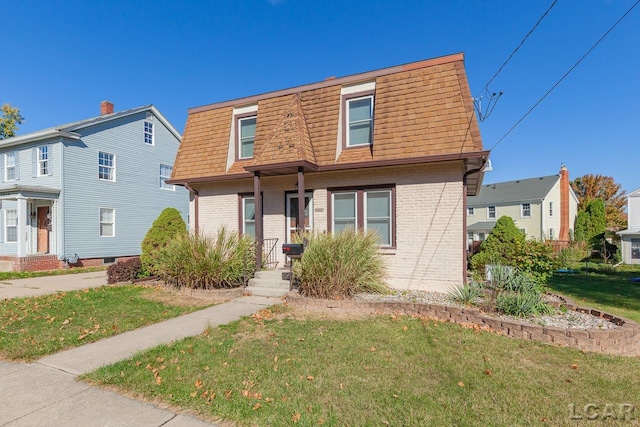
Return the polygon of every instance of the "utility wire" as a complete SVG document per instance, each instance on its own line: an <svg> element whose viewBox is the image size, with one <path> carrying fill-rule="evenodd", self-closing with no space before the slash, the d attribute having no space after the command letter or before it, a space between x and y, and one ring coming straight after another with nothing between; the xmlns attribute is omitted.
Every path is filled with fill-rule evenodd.
<svg viewBox="0 0 640 427"><path fill-rule="evenodd" d="M511 128L489 149L492 150L498 145L522 122L545 98L569 75L601 42L640 2L640 0L637 0L625 14L617 20L613 26L609 28L593 46L552 86Z"/></svg>
<svg viewBox="0 0 640 427"><path fill-rule="evenodd" d="M488 87L492 82L500 73L507 64L512 58L515 54L523 45L527 39L536 29L542 21L555 5L557 2L557 0L554 0L550 6L539 19L532 29L525 36L520 43L510 55L507 59L500 67L498 70L484 86L483 90L488 90Z"/></svg>

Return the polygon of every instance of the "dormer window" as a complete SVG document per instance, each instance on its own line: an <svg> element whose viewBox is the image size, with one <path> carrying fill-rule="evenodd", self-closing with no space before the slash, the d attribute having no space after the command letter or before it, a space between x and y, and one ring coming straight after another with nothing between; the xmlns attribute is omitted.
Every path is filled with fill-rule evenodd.
<svg viewBox="0 0 640 427"><path fill-rule="evenodd" d="M237 120L238 144L238 158L241 159L253 158L253 153L255 137L257 116L253 115L252 116L240 117Z"/></svg>
<svg viewBox="0 0 640 427"><path fill-rule="evenodd" d="M346 104L345 113L346 111L346 147L352 147L369 145L372 143L373 131L373 118L374 98L373 93L369 95L352 97L345 100Z"/></svg>

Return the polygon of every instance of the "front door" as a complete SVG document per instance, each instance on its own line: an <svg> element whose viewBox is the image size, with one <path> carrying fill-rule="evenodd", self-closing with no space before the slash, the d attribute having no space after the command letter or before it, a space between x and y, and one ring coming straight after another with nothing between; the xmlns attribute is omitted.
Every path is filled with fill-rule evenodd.
<svg viewBox="0 0 640 427"><path fill-rule="evenodd" d="M287 242L285 243L292 243L292 238L297 232L301 231L298 218L298 197L297 193L290 193L286 195L286 204L287 226L286 234ZM304 230L310 231L313 227L313 206L312 193L308 191L305 195L305 213L304 211L305 219Z"/></svg>
<svg viewBox="0 0 640 427"><path fill-rule="evenodd" d="M37 207L37 253L49 253L49 207Z"/></svg>

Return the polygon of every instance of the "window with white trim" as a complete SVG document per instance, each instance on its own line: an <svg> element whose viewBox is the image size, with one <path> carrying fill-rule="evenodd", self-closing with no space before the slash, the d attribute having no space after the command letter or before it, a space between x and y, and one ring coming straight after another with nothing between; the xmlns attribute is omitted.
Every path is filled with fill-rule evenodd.
<svg viewBox="0 0 640 427"><path fill-rule="evenodd" d="M115 237L115 210L112 208L100 208L100 220L99 224L100 230L100 237Z"/></svg>
<svg viewBox="0 0 640 427"><path fill-rule="evenodd" d="M374 95L367 95L365 96L357 97L346 99L346 146L350 147L368 145L372 144L373 128Z"/></svg>
<svg viewBox="0 0 640 427"><path fill-rule="evenodd" d="M474 207L468 207L467 210L467 216L473 216L474 214Z"/></svg>
<svg viewBox="0 0 640 427"><path fill-rule="evenodd" d="M175 186L171 184L167 184L165 181L169 179L170 179L172 172L172 166L168 165L160 164L159 177L160 184L160 188L170 190L175 190Z"/></svg>
<svg viewBox="0 0 640 427"><path fill-rule="evenodd" d="M98 154L98 176L100 180L112 181L116 181L115 174L115 155L110 153L102 152L100 151Z"/></svg>
<svg viewBox="0 0 640 427"><path fill-rule="evenodd" d="M487 218L490 219L495 219L496 217L496 207L494 206L488 206L487 209Z"/></svg>
<svg viewBox="0 0 640 427"><path fill-rule="evenodd" d="M150 145L154 145L154 126L152 122L148 121L144 121L144 141L145 143Z"/></svg>
<svg viewBox="0 0 640 427"><path fill-rule="evenodd" d="M255 215L256 211L255 206L255 197L251 196L252 197L242 197L242 234L248 236L255 237L256 233L255 226Z"/></svg>
<svg viewBox="0 0 640 427"><path fill-rule="evenodd" d="M640 239L631 239L631 259L640 259Z"/></svg>
<svg viewBox="0 0 640 427"><path fill-rule="evenodd" d="M253 156L257 118L257 116L251 116L247 117L240 117L237 119L238 141L238 158L243 159L252 158Z"/></svg>
<svg viewBox="0 0 640 427"><path fill-rule="evenodd" d="M14 151L5 154L5 181L11 181L16 180L16 152Z"/></svg>
<svg viewBox="0 0 640 427"><path fill-rule="evenodd" d="M553 203L551 200L549 203L549 216L552 217L554 216L554 211L553 207L554 209Z"/></svg>
<svg viewBox="0 0 640 427"><path fill-rule="evenodd" d="M45 145L38 147L38 158L37 160L38 164L37 168L38 172L38 176L45 176L50 174L49 166L50 168L49 161L50 159L49 146Z"/></svg>
<svg viewBox="0 0 640 427"><path fill-rule="evenodd" d="M394 197L392 188L365 188L363 189L332 191L331 196L331 227L334 234L349 229L373 230L379 237L381 247L394 247Z"/></svg>
<svg viewBox="0 0 640 427"><path fill-rule="evenodd" d="M522 203L521 206L521 217L525 218L526 217L531 217L531 207L530 203Z"/></svg>
<svg viewBox="0 0 640 427"><path fill-rule="evenodd" d="M6 238L5 239L6 242L17 242L17 227L18 223L17 210L13 209L9 209L5 211L5 234Z"/></svg>
<svg viewBox="0 0 640 427"><path fill-rule="evenodd" d="M555 233L554 228L550 228L549 231L549 238L550 240L554 240L555 238Z"/></svg>

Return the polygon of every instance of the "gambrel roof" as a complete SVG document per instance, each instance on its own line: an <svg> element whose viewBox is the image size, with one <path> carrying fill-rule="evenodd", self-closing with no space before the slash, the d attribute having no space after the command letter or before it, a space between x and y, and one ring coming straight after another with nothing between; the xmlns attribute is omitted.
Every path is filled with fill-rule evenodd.
<svg viewBox="0 0 640 427"><path fill-rule="evenodd" d="M310 171L317 171L456 160L464 160L468 170L481 167L488 156L488 151L484 152L463 63L463 54L447 56L320 82L264 94L204 106L190 109L181 145L174 166L171 182L179 184L248 177L254 172L289 173L298 166ZM375 84L373 139L371 146L344 149L341 145L341 89L368 82ZM239 159L233 154L234 109L255 105L257 112L253 159ZM473 185L479 185L482 174L477 173L469 178Z"/></svg>

